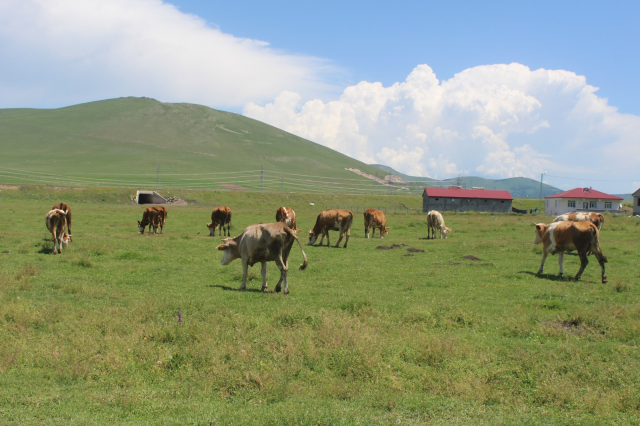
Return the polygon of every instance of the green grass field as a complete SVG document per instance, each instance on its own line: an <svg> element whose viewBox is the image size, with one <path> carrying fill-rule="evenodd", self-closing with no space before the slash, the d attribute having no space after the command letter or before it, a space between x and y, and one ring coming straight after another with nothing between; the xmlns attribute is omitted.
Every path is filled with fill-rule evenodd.
<svg viewBox="0 0 640 426"><path fill-rule="evenodd" d="M637 218L607 216L601 235L602 251L607 255L609 284L600 284L600 270L593 256L580 282L557 277L557 255L548 258L543 276L536 276L542 250L533 244L533 221L550 222L550 217L445 212L446 225L454 230L447 240L426 240L425 216L397 208L400 203L420 208L420 197L324 195L175 191L189 206L169 206L164 235L140 235L135 227L144 207L129 203L134 190L105 188L82 189L41 187L0 189L0 209L4 213L0 233L0 424L271 424L275 425L358 424L638 424L640 420L640 295L637 240L640 224ZM277 206L288 205L296 211L309 267L304 272L297 269L303 258L296 244L291 252L288 296L272 292L279 274L273 262L268 265L270 293L260 293L260 267L251 268L247 291L237 291L242 279L241 262L220 266L219 239L207 236L211 209L223 203L233 209L232 234L237 235L248 224L273 221ZM351 207L358 210L347 249L307 246L305 234L325 206ZM63 200L72 206L74 242L60 255L54 255L43 218L52 205ZM384 240L364 238L362 207L385 207L391 232ZM577 255L566 255L565 275L573 276L580 265ZM538 201L515 200L515 208L534 208Z"/></svg>

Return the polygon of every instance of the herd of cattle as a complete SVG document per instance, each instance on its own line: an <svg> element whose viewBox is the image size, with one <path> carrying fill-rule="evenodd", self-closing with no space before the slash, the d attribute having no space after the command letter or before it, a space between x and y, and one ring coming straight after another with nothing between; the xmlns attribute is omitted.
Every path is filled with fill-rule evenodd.
<svg viewBox="0 0 640 426"><path fill-rule="evenodd" d="M305 269L309 263L297 235L298 231L295 212L288 207L279 207L276 213L276 223L261 223L249 226L238 236L231 238L230 230L232 214L230 207L220 206L212 211L210 223L206 224L212 237L218 229L218 236L224 235L223 243L216 248L223 252L222 265L226 265L238 258L242 259L243 275L242 289L246 288L248 267L260 262L263 281L262 290L267 290L266 273L266 262L271 261L275 262L281 273L275 292L280 292L283 285L285 294L289 293L287 281L288 259L294 241L299 244L304 260L299 269ZM587 265L589 253L594 254L602 269L602 282L607 283L604 264L608 261L600 249L599 234L604 222L604 215L597 213L570 213L559 216L550 224L536 223L534 244L543 243L542 260L538 275L543 272L544 263L548 254L559 254L559 276L563 275L563 252L576 250L582 264L574 280L579 279ZM345 209L328 209L318 215L313 229L309 231L308 245L315 244L319 235L321 246L325 237L329 246L329 231L339 231L339 237L335 247L339 247L341 240L346 236L343 248L347 247L354 215L352 211ZM54 246L53 254L62 253L62 247L72 241L71 226L71 209L67 204L62 203L54 205L46 217L46 225L53 237ZM159 227L162 234L168 211L163 206L147 207L137 227L142 235L147 227L155 234ZM364 212L365 238L373 237L377 228L381 239L389 232L383 211L369 208ZM446 239L452 229L445 226L444 218L440 212L433 210L427 214L428 238L436 239L436 231L440 229L440 239Z"/></svg>

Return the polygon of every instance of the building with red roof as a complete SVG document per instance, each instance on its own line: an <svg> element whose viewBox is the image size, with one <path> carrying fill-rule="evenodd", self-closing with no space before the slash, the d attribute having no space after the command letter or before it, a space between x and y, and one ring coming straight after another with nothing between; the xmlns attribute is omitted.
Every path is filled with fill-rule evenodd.
<svg viewBox="0 0 640 426"><path fill-rule="evenodd" d="M545 197L545 214L555 216L573 212L619 212L623 198L598 191L591 188L575 188L560 193Z"/></svg>
<svg viewBox="0 0 640 426"><path fill-rule="evenodd" d="M513 198L509 192L505 190L486 190L483 188L463 189L459 186L451 186L448 188L425 188L423 195L423 212L427 212L431 210L444 211L475 211L507 213L511 211Z"/></svg>

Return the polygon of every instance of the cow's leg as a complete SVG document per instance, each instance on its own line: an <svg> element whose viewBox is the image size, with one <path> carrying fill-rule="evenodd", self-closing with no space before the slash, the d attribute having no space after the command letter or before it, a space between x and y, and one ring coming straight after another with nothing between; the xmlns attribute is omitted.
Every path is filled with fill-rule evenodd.
<svg viewBox="0 0 640 426"><path fill-rule="evenodd" d="M343 229L340 229L339 234L339 238L337 242L335 248L339 247L339 245L344 235L343 231L341 230Z"/></svg>
<svg viewBox="0 0 640 426"><path fill-rule="evenodd" d="M242 284L240 288L240 290L245 290L246 288L246 284L248 273L248 260L246 259L242 259L243 269L243 279Z"/></svg>
<svg viewBox="0 0 640 426"><path fill-rule="evenodd" d="M562 250L560 253L559 251L558 257L559 271L558 276L561 277L563 276L563 261L564 253Z"/></svg>
<svg viewBox="0 0 640 426"><path fill-rule="evenodd" d="M288 269L286 264L283 261L281 257L280 257L275 260L275 262L278 267L280 271L280 278L276 286L275 290L278 294L282 289L281 285L284 281L284 294L289 294L287 279L287 273Z"/></svg>
<svg viewBox="0 0 640 426"><path fill-rule="evenodd" d="M585 252L580 252L578 253L581 263L580 269L579 270L574 279L577 281L580 278L588 263L588 257L585 250Z"/></svg>
<svg viewBox="0 0 640 426"><path fill-rule="evenodd" d="M329 234L328 230L323 229L322 232L322 237L320 243L321 246L322 244L322 242L326 234L327 240L327 245L329 248L330 244Z"/></svg>
<svg viewBox="0 0 640 426"><path fill-rule="evenodd" d="M601 254L595 251L592 251L595 255L601 267L602 273L602 282L603 284L608 282L608 280L605 271L605 265L604 265L607 261L605 257Z"/></svg>
<svg viewBox="0 0 640 426"><path fill-rule="evenodd" d="M543 272L544 264L548 253L543 249L543 253L540 267L537 273L538 274L542 274Z"/></svg>
<svg viewBox="0 0 640 426"><path fill-rule="evenodd" d="M346 248L347 246L348 241L350 236L350 229L348 229L346 233L346 238L345 243L343 247Z"/></svg>
<svg viewBox="0 0 640 426"><path fill-rule="evenodd" d="M384 239L384 226L383 226L379 228L380 236L381 239Z"/></svg>
<svg viewBox="0 0 640 426"><path fill-rule="evenodd" d="M267 262L265 261L262 262L261 272L263 280L262 287L261 289L263 292L267 290Z"/></svg>

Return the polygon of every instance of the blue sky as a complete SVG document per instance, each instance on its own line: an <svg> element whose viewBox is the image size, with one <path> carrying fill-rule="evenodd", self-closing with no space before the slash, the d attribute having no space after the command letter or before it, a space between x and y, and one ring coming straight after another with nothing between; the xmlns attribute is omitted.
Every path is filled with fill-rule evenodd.
<svg viewBox="0 0 640 426"><path fill-rule="evenodd" d="M255 1L182 0L171 2L182 11L200 16L211 25L236 36L268 41L275 48L298 54L315 56L328 59L345 72L337 76L342 84L354 84L360 81L380 81L386 86L402 80L417 64L428 64L440 79L448 79L462 70L480 65L517 62L534 69L540 68L568 70L587 77L588 84L599 88L598 94L622 112L640 115L640 84L638 80L640 61L640 1L537 1L533 2L515 1L324 1L320 2L280 1L273 2Z"/></svg>
<svg viewBox="0 0 640 426"><path fill-rule="evenodd" d="M523 2L402 1L298 2L155 0L0 0L0 108L26 107L51 108L123 96L148 96L164 102L190 102L244 114L337 150L365 162L386 164L404 173L443 179L461 175L500 179L522 175L536 180L546 170L545 182L564 189L587 185L609 193L629 193L640 187L640 170L636 164L640 154L640 116L638 75L640 2L551 1Z"/></svg>

